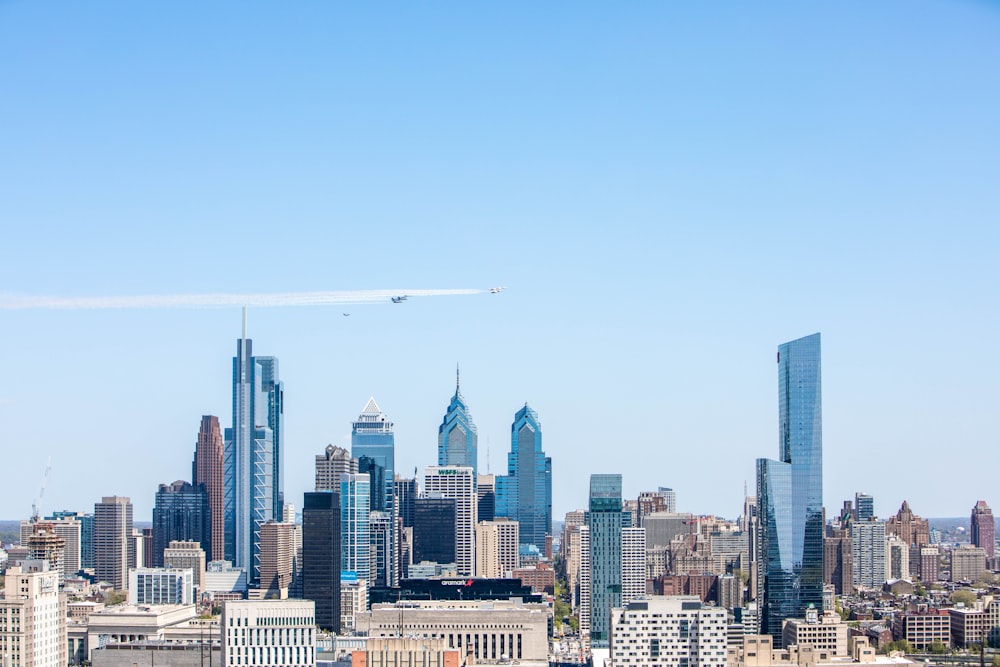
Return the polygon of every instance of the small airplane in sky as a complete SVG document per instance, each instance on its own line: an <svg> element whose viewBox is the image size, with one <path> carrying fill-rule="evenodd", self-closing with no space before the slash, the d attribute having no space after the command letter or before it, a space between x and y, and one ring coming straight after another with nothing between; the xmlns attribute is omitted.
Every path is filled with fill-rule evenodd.
<svg viewBox="0 0 1000 667"><path fill-rule="evenodd" d="M345 317L349 317L350 315L350 313L346 313L346 312L341 314Z"/></svg>
<svg viewBox="0 0 1000 667"><path fill-rule="evenodd" d="M392 302L397 304L401 303L406 300L407 300L408 296L406 295L403 295L399 296L391 297Z"/></svg>
<svg viewBox="0 0 1000 667"><path fill-rule="evenodd" d="M501 292L507 288L503 286L498 286L500 287L493 287L488 290L492 294L496 294Z"/></svg>

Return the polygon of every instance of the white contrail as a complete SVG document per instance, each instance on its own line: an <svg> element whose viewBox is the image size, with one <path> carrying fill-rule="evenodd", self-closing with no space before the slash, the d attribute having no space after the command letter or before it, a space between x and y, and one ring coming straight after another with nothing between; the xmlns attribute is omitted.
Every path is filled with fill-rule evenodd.
<svg viewBox="0 0 1000 667"><path fill-rule="evenodd" d="M393 297L404 295L411 297L471 295L487 293L485 289L461 288L457 289L407 289L299 292L264 294L193 294L83 297L35 296L0 295L0 309L11 310L26 309L118 309L161 308L205 308L235 306L269 307L290 306L320 306L354 304L368 304L386 301Z"/></svg>

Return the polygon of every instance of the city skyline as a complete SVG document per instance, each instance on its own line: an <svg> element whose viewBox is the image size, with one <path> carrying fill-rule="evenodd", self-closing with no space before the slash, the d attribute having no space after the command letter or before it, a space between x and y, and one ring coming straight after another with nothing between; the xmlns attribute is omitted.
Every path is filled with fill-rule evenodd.
<svg viewBox="0 0 1000 667"><path fill-rule="evenodd" d="M395 422L396 469L405 476L436 461L436 438L456 362L463 368L462 391L478 428L479 472L502 473L511 414L527 400L545 421L545 454L553 459L553 516L587 505L586 479L615 451L626 498L664 486L677 491L678 510L735 516L758 456L771 455L775 433L773 345L817 330L824 332L825 503L830 510L859 490L872 494L879 515L907 500L920 516L966 516L977 499L996 506L989 466L967 465L953 476L928 465L947 452L960 462L988 460L999 443L994 421L1000 379L998 284L1000 91L987 84L1000 57L1000 12L987 3L853 5L701 8L660 5L394 7L211 5L128 6L98 0L56 9L44 3L6 3L0 11L0 85L16 103L0 107L0 219L5 222L0 307L20 297L129 298L145 295L263 295L406 288L407 301L250 309L250 330L260 350L280 358L285 393L284 494L297 506L312 485L312 458L328 444L349 448L351 419L372 395ZM187 478L200 415L214 415L230 426L232 341L239 331L238 301L231 308L4 309L0 338L8 380L0 391L8 482L0 492L0 515L27 517L50 455L54 463L39 510L86 510L106 495L130 496L138 520L149 519L157 485Z"/></svg>

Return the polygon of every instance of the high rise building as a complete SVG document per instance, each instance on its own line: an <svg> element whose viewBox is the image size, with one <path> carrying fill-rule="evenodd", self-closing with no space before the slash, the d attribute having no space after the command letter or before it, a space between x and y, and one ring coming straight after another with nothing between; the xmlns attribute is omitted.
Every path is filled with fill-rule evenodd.
<svg viewBox="0 0 1000 667"><path fill-rule="evenodd" d="M385 469L377 462L372 458L368 456L362 456L357 459L358 473L368 474L369 478L370 500L369 505L372 511L387 511L392 509L386 502L386 488Z"/></svg>
<svg viewBox="0 0 1000 667"><path fill-rule="evenodd" d="M31 667L62 667L68 664L68 650L66 599L59 592L58 573L49 569L46 561L27 560L6 569L4 590L0 590L0 661L3 665Z"/></svg>
<svg viewBox="0 0 1000 667"><path fill-rule="evenodd" d="M992 559L994 555L995 541L995 524L993 514L991 509L984 500L979 500L973 508L970 521L970 540L972 545L983 548L988 559Z"/></svg>
<svg viewBox="0 0 1000 667"><path fill-rule="evenodd" d="M343 448L329 444L323 453L315 456L315 491L323 491L328 490L339 491L341 474L358 473L358 464L357 459L353 459L349 451Z"/></svg>
<svg viewBox="0 0 1000 667"><path fill-rule="evenodd" d="M884 522L874 519L856 521L851 523L852 566L852 583L855 588L872 589L880 589L887 579L886 558L886 539Z"/></svg>
<svg viewBox="0 0 1000 667"><path fill-rule="evenodd" d="M391 512L370 512L369 517L369 549L370 571L366 577L371 587L394 587L398 585L399 579L399 564L396 552L392 549L392 545L397 541L392 538L396 528L396 523Z"/></svg>
<svg viewBox="0 0 1000 667"><path fill-rule="evenodd" d="M908 501L904 500L899 510L895 516L890 517L886 523L886 533L896 535L909 545L919 547L929 545L930 539L929 522L914 514L908 505Z"/></svg>
<svg viewBox="0 0 1000 667"><path fill-rule="evenodd" d="M779 460L757 459L757 491L760 527L758 576L761 580L757 590L763 591L760 632L771 635L779 644L784 618L803 618L808 604L822 609L824 527L822 485L822 425L820 336L818 333L778 346L779 383Z"/></svg>
<svg viewBox="0 0 1000 667"><path fill-rule="evenodd" d="M136 557L135 544L132 538L133 529L132 524L133 508L129 497L103 497L101 502L95 504L94 519L94 540L95 574L99 581L107 581L117 590L125 590L128 582L128 569L136 566Z"/></svg>
<svg viewBox="0 0 1000 667"><path fill-rule="evenodd" d="M391 510L393 499L393 483L395 471L394 462L394 440L393 425L381 410L373 397L371 397L352 426L352 457L358 459L366 455L383 468L386 487L385 501L388 506L372 507L371 510L384 511Z"/></svg>
<svg viewBox="0 0 1000 667"><path fill-rule="evenodd" d="M321 491L304 493L302 534L303 548L302 597L315 602L315 625L336 633L340 633L341 575L341 551L340 502L339 493L332 491Z"/></svg>
<svg viewBox="0 0 1000 667"><path fill-rule="evenodd" d="M584 541L589 547L589 556L581 566L581 577L587 580L581 587L589 594L590 636L592 646L607 647L609 640L609 615L612 608L621 607L622 583L622 531L623 527L622 478L621 474L595 474L590 476L589 509L587 517L587 531ZM581 616L581 631L583 621Z"/></svg>
<svg viewBox="0 0 1000 667"><path fill-rule="evenodd" d="M254 357L252 350L252 340L246 337L246 315L244 310L243 337L237 341L237 353L233 360L233 426L224 431L224 558L246 569L250 586L255 587L259 584L260 568L260 525L282 517L283 488L281 463L282 457L283 384L278 380L278 363L276 357Z"/></svg>
<svg viewBox="0 0 1000 667"><path fill-rule="evenodd" d="M423 488L425 496L455 499L456 511L455 530L456 564L459 576L473 576L475 567L475 529L477 522L477 508L476 477L471 467L463 466L430 466L425 469Z"/></svg>
<svg viewBox="0 0 1000 667"><path fill-rule="evenodd" d="M199 543L205 551L211 551L211 525L209 500L204 486L195 486L179 480L171 484L161 484L156 494L153 512L152 543L150 562L152 567L163 567L163 553L171 541L194 541Z"/></svg>
<svg viewBox="0 0 1000 667"><path fill-rule="evenodd" d="M340 569L344 571L357 573L359 578L368 579L370 575L370 535L369 531L370 499L370 479L366 473L341 474L340 495L341 555Z"/></svg>
<svg viewBox="0 0 1000 667"><path fill-rule="evenodd" d="M725 608L705 605L699 598L692 596L654 596L644 600L625 603L623 608L614 610L614 627L611 657L615 667L725 667L727 651L727 613Z"/></svg>
<svg viewBox="0 0 1000 667"><path fill-rule="evenodd" d="M855 496L855 519L859 521L864 521L875 518L874 507L874 500L872 496L858 491Z"/></svg>
<svg viewBox="0 0 1000 667"><path fill-rule="evenodd" d="M154 568L138 567L129 570L129 604L136 605L191 605L195 602L193 590L193 571L186 568L181 569L156 567Z"/></svg>
<svg viewBox="0 0 1000 667"><path fill-rule="evenodd" d="M412 527L414 519L414 501L418 494L416 478L403 478L397 473L394 480L394 495L396 507L396 514L401 519L403 527Z"/></svg>
<svg viewBox="0 0 1000 667"><path fill-rule="evenodd" d="M80 523L80 567L86 569L94 569L94 548L93 533L94 519L93 515L81 512L64 511L55 511L47 520L54 520L68 518L72 519Z"/></svg>
<svg viewBox="0 0 1000 667"><path fill-rule="evenodd" d="M496 516L510 518L518 521L520 525L520 539L522 545L534 545L540 551L544 549L546 535L551 533L552 476L551 459L545 456L542 446L542 433L537 413L526 404L516 413L511 429L511 450L508 456L508 474L496 479Z"/></svg>
<svg viewBox="0 0 1000 667"><path fill-rule="evenodd" d="M646 593L646 544L645 529L640 527L622 527L622 544L621 548L622 572L621 604L626 605L631 601L643 597Z"/></svg>
<svg viewBox="0 0 1000 667"><path fill-rule="evenodd" d="M837 595L849 595L853 593L853 575L852 542L849 528L835 528L824 539L824 582L834 586L834 590Z"/></svg>
<svg viewBox="0 0 1000 667"><path fill-rule="evenodd" d="M496 479L494 475L490 474L484 475L477 475L477 515L480 522L485 521L491 521L495 519L496 495Z"/></svg>
<svg viewBox="0 0 1000 667"><path fill-rule="evenodd" d="M224 496L225 492L224 481L224 454L225 446L218 417L211 415L202 416L197 441L193 466L192 483L195 487L202 487L207 498L208 512L208 544L201 544L209 560L222 560L224 556Z"/></svg>
<svg viewBox="0 0 1000 667"><path fill-rule="evenodd" d="M456 563L456 511L457 501L453 498L446 498L440 497L420 497L414 500L414 514L412 556L412 563L427 561L443 564Z"/></svg>
<svg viewBox="0 0 1000 667"><path fill-rule="evenodd" d="M512 572L519 567L518 549L519 545L518 532L519 524L515 521L507 519L500 519L493 521L480 521L476 528L476 569L475 576L486 578L503 578L510 577Z"/></svg>
<svg viewBox="0 0 1000 667"><path fill-rule="evenodd" d="M261 597L265 599L287 599L293 582L295 550L295 524L271 521L261 525L261 558L260 585Z"/></svg>
<svg viewBox="0 0 1000 667"><path fill-rule="evenodd" d="M886 573L887 580L910 579L910 572L909 568L910 558L910 551L909 546L901 539L893 535L887 535L885 543Z"/></svg>
<svg viewBox="0 0 1000 667"><path fill-rule="evenodd" d="M478 460L478 441L477 430L464 399L460 391L460 376L456 367L456 388L439 430L438 439L438 466L460 466L471 467L476 475Z"/></svg>
<svg viewBox="0 0 1000 667"><path fill-rule="evenodd" d="M49 563L49 570L57 573L59 584L63 582L65 575L66 545L66 539L55 532L54 523L38 521L32 524L32 531L26 539L25 544L28 548L28 558L32 560L45 561Z"/></svg>

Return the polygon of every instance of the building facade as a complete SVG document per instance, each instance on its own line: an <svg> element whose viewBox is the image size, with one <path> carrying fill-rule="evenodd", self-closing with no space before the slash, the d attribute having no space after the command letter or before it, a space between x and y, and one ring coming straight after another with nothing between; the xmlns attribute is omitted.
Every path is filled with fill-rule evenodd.
<svg viewBox="0 0 1000 667"><path fill-rule="evenodd" d="M852 583L855 588L872 589L881 588L887 579L886 543L885 524L876 519L854 521L851 526L852 564Z"/></svg>
<svg viewBox="0 0 1000 667"><path fill-rule="evenodd" d="M424 494L429 498L438 498L453 499L455 503L455 561L459 576L473 576L475 567L475 530L477 522L477 508L476 477L471 467L463 466L430 466L425 469L423 486Z"/></svg>
<svg viewBox="0 0 1000 667"><path fill-rule="evenodd" d="M476 528L476 566L475 577L500 578L511 576L511 572L519 567L518 552L519 542L518 535L519 525L516 521L504 519L493 521L480 521Z"/></svg>
<svg viewBox="0 0 1000 667"><path fill-rule="evenodd" d="M341 515L339 493L332 491L320 491L304 493L302 535L303 548L302 563L302 596L315 603L315 624L321 628L335 632L340 632L341 531L340 520Z"/></svg>
<svg viewBox="0 0 1000 667"><path fill-rule="evenodd" d="M307 600L264 600L260 601L228 601L223 605L222 628L223 664L228 667L240 665L247 667L314 667L316 663L316 623L314 602Z"/></svg>
<svg viewBox="0 0 1000 667"><path fill-rule="evenodd" d="M416 498L414 504L414 514L412 556L412 563L431 562L443 564L456 563L456 530L457 502L455 498L433 497L429 498Z"/></svg>
<svg viewBox="0 0 1000 667"><path fill-rule="evenodd" d="M995 523L992 511L985 501L979 500L973 508L970 520L970 541L973 546L983 548L988 559L992 559L994 555L995 543Z"/></svg>
<svg viewBox="0 0 1000 667"><path fill-rule="evenodd" d="M58 572L49 570L47 562L27 560L18 565L8 567L4 577L5 588L0 593L0 657L4 665L31 667L64 667L68 661L66 597L59 593Z"/></svg>
<svg viewBox="0 0 1000 667"><path fill-rule="evenodd" d="M201 417L201 423L198 434L193 465L192 482L194 486L202 488L206 496L208 517L208 527L207 544L201 544L208 560L221 560L225 557L224 550L224 497L225 493L224 480L224 458L225 446L218 416L206 415Z"/></svg>
<svg viewBox="0 0 1000 667"><path fill-rule="evenodd" d="M161 568L147 568L143 567L130 569L129 573L128 602L133 605L194 605L194 594L193 571L189 569Z"/></svg>
<svg viewBox="0 0 1000 667"><path fill-rule="evenodd" d="M156 494L152 518L152 546L149 561L152 567L163 567L164 551L172 541L196 541L206 550L211 550L211 523L209 499L204 486L197 486L178 480L171 484L161 484Z"/></svg>
<svg viewBox="0 0 1000 667"><path fill-rule="evenodd" d="M822 486L822 421L820 336L818 333L778 346L779 383L779 460L757 459L757 488L759 527L758 554L758 591L762 591L761 631L779 640L784 618L802 618L809 603L822 609L824 528Z"/></svg>
<svg viewBox="0 0 1000 667"><path fill-rule="evenodd" d="M621 606L622 584L622 533L623 523L622 490L622 478L620 474L595 474L590 476L589 509L587 517L587 531L584 539L589 551L586 559L581 565L581 577L586 579L583 587L588 598L589 633L592 646L609 647L610 609ZM585 630L583 614L581 614L581 631Z"/></svg>
<svg viewBox="0 0 1000 667"><path fill-rule="evenodd" d="M370 513L370 479L367 474L357 473L355 474L342 474L340 484L341 570L357 573L360 578L368 579L371 566L370 553L369 517Z"/></svg>
<svg viewBox="0 0 1000 667"><path fill-rule="evenodd" d="M457 466L472 467L474 475L477 474L478 462L478 439L477 430L460 389L460 377L456 368L456 387L438 432L438 466Z"/></svg>
<svg viewBox="0 0 1000 667"><path fill-rule="evenodd" d="M727 657L726 609L704 605L698 598L687 596L654 596L630 602L623 607L614 609L611 654L612 664L616 667L694 667L725 666Z"/></svg>
<svg viewBox="0 0 1000 667"><path fill-rule="evenodd" d="M260 526L268 521L279 520L282 515L283 489L281 461L282 457L283 385L278 378L278 360L274 357L254 357L252 350L252 340L246 337L245 310L243 336L237 342L237 353L233 360L233 385L232 426L224 431L224 558L247 570L248 580L252 587L259 586L260 568Z"/></svg>
<svg viewBox="0 0 1000 667"><path fill-rule="evenodd" d="M95 504L94 519L94 545L95 575L99 581L107 581L117 590L124 590L128 582L128 569L136 566L135 544L132 538L132 505L129 497L103 497L101 502Z"/></svg>
<svg viewBox="0 0 1000 667"><path fill-rule="evenodd" d="M393 483L395 471L394 442L393 425L372 397L366 404L358 418L352 425L352 443L351 456L357 460L366 455L383 468L386 487L385 500L387 506L370 508L381 512L391 510L394 500L394 487Z"/></svg>
<svg viewBox="0 0 1000 667"><path fill-rule="evenodd" d="M340 491L340 475L358 473L358 464L357 459L352 458L351 454L347 449L328 444L323 453L315 456L315 491Z"/></svg>
<svg viewBox="0 0 1000 667"><path fill-rule="evenodd" d="M546 535L551 534L552 514L551 508L552 490L552 476L551 459L545 456L542 446L542 432L537 413L526 404L515 415L511 430L511 450L508 455L507 476L496 477L496 516L509 518L519 522L521 544L535 546L540 551L544 550Z"/></svg>

